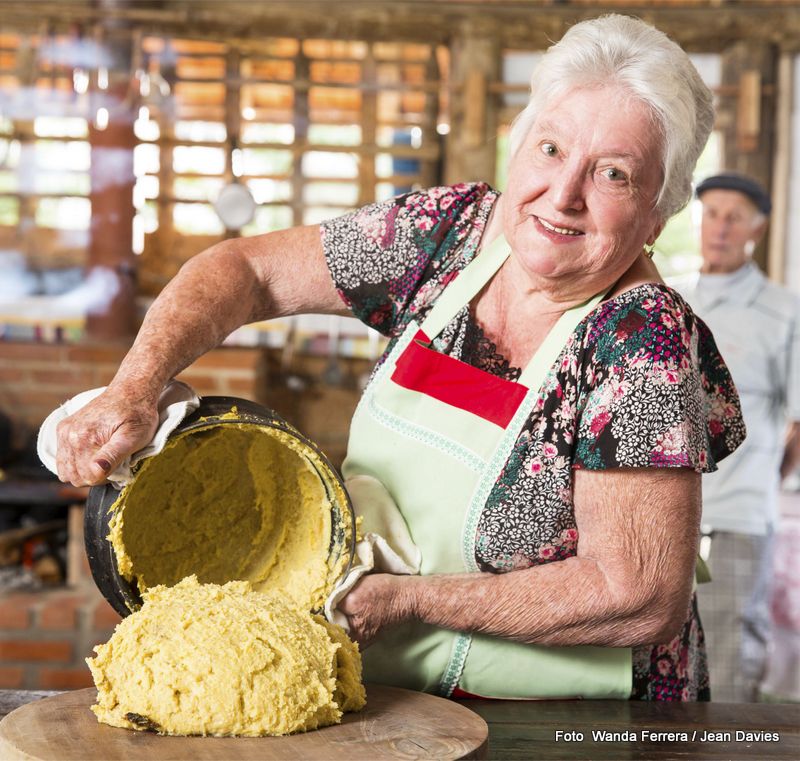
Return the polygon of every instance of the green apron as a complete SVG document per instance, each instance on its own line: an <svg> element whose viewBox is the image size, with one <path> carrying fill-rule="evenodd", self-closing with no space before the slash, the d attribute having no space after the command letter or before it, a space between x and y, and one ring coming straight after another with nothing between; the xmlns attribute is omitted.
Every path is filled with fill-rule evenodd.
<svg viewBox="0 0 800 761"><path fill-rule="evenodd" d="M495 274L511 252L502 236L478 256L446 288L421 326L411 321L366 389L353 418L343 474L346 480L354 476L370 476L381 482L399 508L422 558L420 574L480 572L475 559L475 537L480 514L537 399L539 389L577 323L599 303L601 295L562 315L515 384L430 349L428 344ZM504 698L630 698L632 684L631 649L588 646L556 647L529 645L482 634L460 633L413 621L383 632L363 653L365 680L450 696L455 688L475 695ZM357 514L359 510L357 497L353 495Z"/></svg>

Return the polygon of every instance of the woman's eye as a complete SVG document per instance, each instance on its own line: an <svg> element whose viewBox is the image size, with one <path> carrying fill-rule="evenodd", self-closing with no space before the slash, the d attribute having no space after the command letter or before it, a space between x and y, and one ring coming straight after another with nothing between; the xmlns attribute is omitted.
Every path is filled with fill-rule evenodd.
<svg viewBox="0 0 800 761"><path fill-rule="evenodd" d="M543 142L540 147L542 152L543 153L548 156L553 156L557 155L558 151L556 145L550 142Z"/></svg>
<svg viewBox="0 0 800 761"><path fill-rule="evenodd" d="M605 179L614 182L623 182L628 179L626 173L615 167L609 167L602 170L601 173Z"/></svg>

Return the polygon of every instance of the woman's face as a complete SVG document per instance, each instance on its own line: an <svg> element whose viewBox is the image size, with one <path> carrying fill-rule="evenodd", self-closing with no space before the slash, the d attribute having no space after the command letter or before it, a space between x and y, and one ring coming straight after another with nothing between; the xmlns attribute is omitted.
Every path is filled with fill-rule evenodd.
<svg viewBox="0 0 800 761"><path fill-rule="evenodd" d="M516 259L535 284L555 280L563 284L569 275L589 295L613 284L641 253L644 243L653 243L663 225L654 207L662 177L660 140L647 106L615 86L598 89L575 89L545 105L511 163L503 207L503 229Z"/></svg>

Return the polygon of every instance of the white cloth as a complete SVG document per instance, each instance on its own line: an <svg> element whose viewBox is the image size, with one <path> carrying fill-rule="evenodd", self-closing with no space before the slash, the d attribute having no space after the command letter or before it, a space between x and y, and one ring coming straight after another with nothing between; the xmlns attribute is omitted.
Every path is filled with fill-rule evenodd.
<svg viewBox="0 0 800 761"><path fill-rule="evenodd" d="M159 398L158 404L159 424L153 438L145 447L125 458L108 476L108 480L119 490L132 480L132 468L144 459L160 452L163 448L169 435L186 416L198 408L201 400L191 387L179 381L171 380L164 388ZM41 461L51 472L57 473L56 463L57 443L56 428L61 421L76 412L102 393L106 387L102 387L83 392L70 399L50 414L40 428L37 441L37 450Z"/></svg>
<svg viewBox="0 0 800 761"><path fill-rule="evenodd" d="M800 420L800 298L789 290L770 282L752 262L732 273L716 275L694 275L669 282L684 296L695 312L709 327L739 393L747 435L742 445L720 463L718 471L703 476L703 525L711 530L765 536L778 519L779 472L787 422Z"/></svg>
<svg viewBox="0 0 800 761"><path fill-rule="evenodd" d="M354 507L356 515L361 519L358 527L363 538L356 543L354 563L347 575L334 589L326 601L324 611L326 618L349 632L349 624L346 616L337 609L338 604L350 591L359 579L368 572L380 572L413 575L419 573L421 564L421 552L412 540L405 522L393 499L381 482L371 476L359 475L347 480L345 485Z"/></svg>

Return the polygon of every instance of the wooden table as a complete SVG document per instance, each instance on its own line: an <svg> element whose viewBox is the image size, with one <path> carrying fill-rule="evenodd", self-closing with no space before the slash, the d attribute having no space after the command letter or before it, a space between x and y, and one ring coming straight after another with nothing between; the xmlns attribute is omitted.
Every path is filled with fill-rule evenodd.
<svg viewBox="0 0 800 761"><path fill-rule="evenodd" d="M800 758L800 705L786 704L664 703L623 701L500 701L464 700L463 704L480 714L489 725L489 758L506 760L613 759L652 761L679 759L695 761L731 759L784 759L795 761ZM0 690L0 718L20 705L56 693L44 692ZM606 739L593 737L593 732L617 733L617 737ZM767 739L770 734L778 739Z"/></svg>
<svg viewBox="0 0 800 761"><path fill-rule="evenodd" d="M680 759L696 761L731 759L750 761L765 759L800 760L800 704L666 703L631 701L490 701L469 700L462 703L482 716L489 726L489 758L502 760L619 759L649 761ZM767 733L777 736L777 740L767 740ZM593 738L593 732L610 734Z"/></svg>

